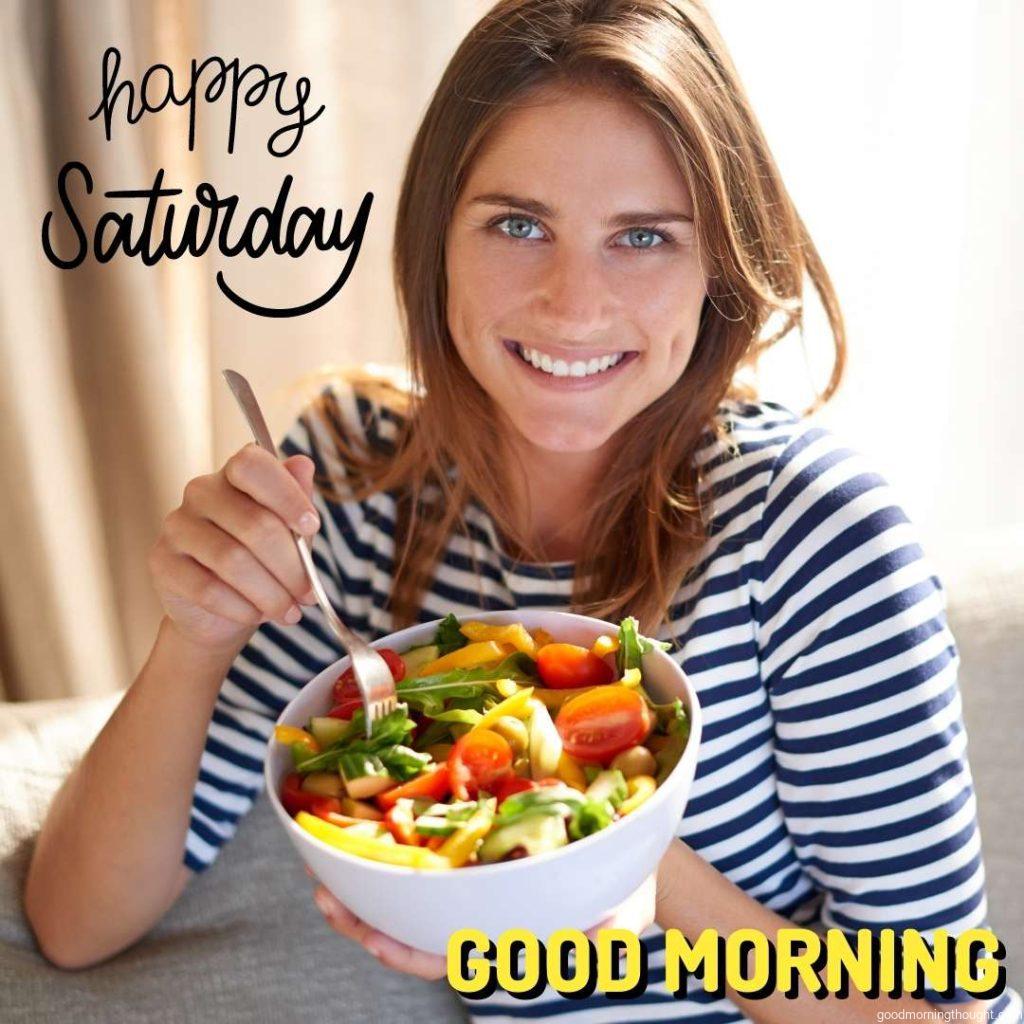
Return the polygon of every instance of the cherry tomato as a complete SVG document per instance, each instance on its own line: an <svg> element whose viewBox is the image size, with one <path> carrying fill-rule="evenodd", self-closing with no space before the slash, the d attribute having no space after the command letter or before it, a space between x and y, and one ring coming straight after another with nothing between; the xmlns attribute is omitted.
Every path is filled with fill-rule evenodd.
<svg viewBox="0 0 1024 1024"><path fill-rule="evenodd" d="M453 795L458 799L465 800L476 796L481 789L491 792L497 783L512 772L513 750L503 736L489 729L479 728L461 736L453 746L447 761L449 768Z"/></svg>
<svg viewBox="0 0 1024 1024"><path fill-rule="evenodd" d="M353 669L349 668L345 670L334 684L333 696L336 705L340 704L347 698L360 696ZM377 650L388 665L394 681L398 682L405 677L405 665L400 655L390 649L385 648Z"/></svg>
<svg viewBox="0 0 1024 1024"><path fill-rule="evenodd" d="M535 790L539 788L539 784L535 781L517 776L513 774L502 778L495 786L493 792L497 799L497 804L499 808L507 798L517 793Z"/></svg>
<svg viewBox="0 0 1024 1024"><path fill-rule="evenodd" d="M345 697L327 712L327 716L345 720L351 720L356 710L362 706L362 702L361 697Z"/></svg>
<svg viewBox="0 0 1024 1024"><path fill-rule="evenodd" d="M620 752L641 742L649 731L652 723L651 714L643 697L637 690L621 685L610 685L583 693L567 701L558 712L555 723L567 754L581 761L606 765Z"/></svg>
<svg viewBox="0 0 1024 1024"><path fill-rule="evenodd" d="M541 679L547 687L558 689L578 688L612 683L615 677L614 671L609 664L586 648L569 643L550 643L541 648L537 655L537 665Z"/></svg>

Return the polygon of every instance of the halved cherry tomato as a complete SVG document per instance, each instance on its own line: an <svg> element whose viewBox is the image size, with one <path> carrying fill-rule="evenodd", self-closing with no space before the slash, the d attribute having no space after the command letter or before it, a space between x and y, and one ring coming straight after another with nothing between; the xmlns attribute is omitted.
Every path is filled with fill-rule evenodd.
<svg viewBox="0 0 1024 1024"><path fill-rule="evenodd" d="M351 667L345 670L334 684L334 701L336 705L340 704L347 698L361 696ZM377 650L386 662L396 683L405 677L405 664L401 657L394 650L383 648Z"/></svg>
<svg viewBox="0 0 1024 1024"><path fill-rule="evenodd" d="M449 755L447 762L450 771L452 791L456 799L464 800L474 798L481 789L492 792L495 785L502 779L512 773L513 751L507 740L501 735L487 728L476 728L457 739Z"/></svg>
<svg viewBox="0 0 1024 1024"><path fill-rule="evenodd" d="M328 711L327 716L345 720L351 720L356 710L363 706L361 697L357 696L355 697L347 697L338 703Z"/></svg>
<svg viewBox="0 0 1024 1024"><path fill-rule="evenodd" d="M517 793L535 790L539 788L539 782L517 776L513 774L501 779L495 786L493 792L497 799L497 804L499 808L507 798Z"/></svg>
<svg viewBox="0 0 1024 1024"><path fill-rule="evenodd" d="M555 723L565 750L569 755L581 761L606 765L620 752L642 741L651 728L651 714L643 697L637 690L616 684L596 688L568 700L558 712Z"/></svg>
<svg viewBox="0 0 1024 1024"><path fill-rule="evenodd" d="M616 674L609 664L586 648L569 643L549 643L540 649L537 655L537 666L541 679L548 688L566 689L608 684L614 680Z"/></svg>
<svg viewBox="0 0 1024 1024"><path fill-rule="evenodd" d="M380 808L387 811L401 798L406 797L414 798L423 797L437 801L443 799L450 791L451 786L448 763L446 762L437 766L406 782L376 795L375 800Z"/></svg>

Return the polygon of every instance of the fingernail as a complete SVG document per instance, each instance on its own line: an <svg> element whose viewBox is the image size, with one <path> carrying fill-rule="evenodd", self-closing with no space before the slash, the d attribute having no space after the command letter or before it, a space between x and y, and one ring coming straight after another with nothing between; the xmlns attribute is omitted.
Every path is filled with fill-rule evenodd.
<svg viewBox="0 0 1024 1024"><path fill-rule="evenodd" d="M301 610L296 605L292 605L284 615L284 620L290 624L295 624L299 622L302 616Z"/></svg>
<svg viewBox="0 0 1024 1024"><path fill-rule="evenodd" d="M320 520L318 515L313 511L306 511L298 518L298 527L300 532L307 535L312 535L318 532L320 528Z"/></svg>
<svg viewBox="0 0 1024 1024"><path fill-rule="evenodd" d="M314 892L314 900L319 910L327 917L331 916L333 909L332 899L326 891L319 889Z"/></svg>

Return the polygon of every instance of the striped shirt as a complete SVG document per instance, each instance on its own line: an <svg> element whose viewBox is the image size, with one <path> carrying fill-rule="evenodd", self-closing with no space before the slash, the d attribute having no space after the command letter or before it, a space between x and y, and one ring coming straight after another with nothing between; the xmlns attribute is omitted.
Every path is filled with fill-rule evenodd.
<svg viewBox="0 0 1024 1024"><path fill-rule="evenodd" d="M726 437L709 430L698 453L712 510L710 536L696 570L679 590L660 632L698 692L705 719L696 777L677 835L752 898L797 923L844 929L946 929L952 933L987 925L984 874L957 679L958 656L944 614L944 594L890 488L862 459L827 432L772 402L725 403L720 410ZM194 872L209 867L259 793L264 755L275 718L301 686L341 655L317 608L307 610L299 625L263 624L229 669L215 706L200 764L184 858ZM467 533L452 535L421 607L420 621L497 609L569 607L573 563L525 564L503 552L494 524L482 508L469 508ZM394 631L385 605L393 575L395 499L386 492L355 502L315 501L323 524L313 551L328 592L350 626L370 640ZM664 933L654 924L642 934L650 968L647 992L625 1003L599 995L571 1001L550 990L527 1002L501 992L465 1005L474 1022L523 1020L577 1024L678 1020L714 1024L748 1019L726 998L711 997L691 978L686 999L676 1000L664 989ZM395 412L340 382L325 390L328 418L349 437L387 451L401 423ZM299 418L281 447L286 454L307 453L322 472L343 475L327 422L310 409ZM1009 989L993 1005L993 1019L1016 1020L1021 1001Z"/></svg>

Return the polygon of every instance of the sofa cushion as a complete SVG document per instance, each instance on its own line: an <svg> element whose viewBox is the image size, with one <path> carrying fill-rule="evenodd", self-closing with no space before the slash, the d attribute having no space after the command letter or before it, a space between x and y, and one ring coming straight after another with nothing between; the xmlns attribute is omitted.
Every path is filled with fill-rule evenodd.
<svg viewBox="0 0 1024 1024"><path fill-rule="evenodd" d="M215 864L192 881L174 907L142 941L104 964L77 972L59 971L41 957L21 910L21 892L34 836L61 781L112 712L120 695L0 706L0 979L4 1024L64 1019L80 1024L107 1024L114 1020L167 1024L174 1021L233 1022L318 1020L325 1017L396 1024L423 1019L458 1021L467 1019L460 1002L444 982L428 983L387 969L356 944L331 931L311 900L312 885L264 798L259 799Z"/></svg>

